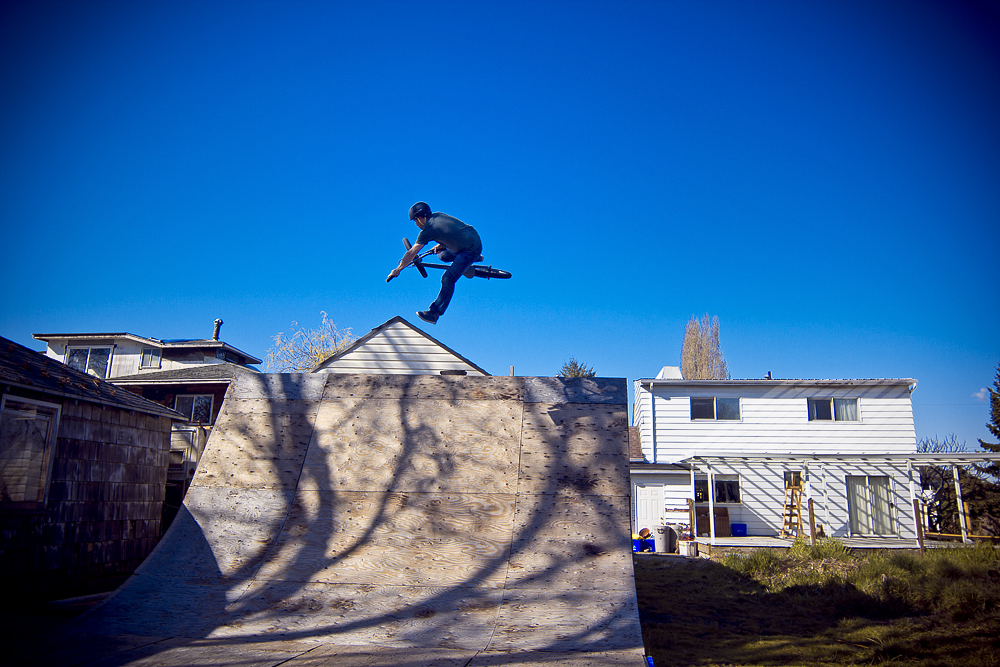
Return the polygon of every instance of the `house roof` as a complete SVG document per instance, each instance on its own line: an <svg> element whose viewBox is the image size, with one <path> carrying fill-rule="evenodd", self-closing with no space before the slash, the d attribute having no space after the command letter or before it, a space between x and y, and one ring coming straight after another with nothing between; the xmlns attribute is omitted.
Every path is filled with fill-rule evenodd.
<svg viewBox="0 0 1000 667"><path fill-rule="evenodd" d="M239 374L259 374L258 370L227 362L202 365L193 365L188 368L146 372L114 378L110 380L113 384L120 385L170 384L183 383L189 384L230 382Z"/></svg>
<svg viewBox="0 0 1000 667"><path fill-rule="evenodd" d="M760 379L697 380L650 378L643 378L635 381L645 387L655 386L808 386L812 387L877 386L916 386L919 380L911 378L881 378L859 379Z"/></svg>
<svg viewBox="0 0 1000 667"><path fill-rule="evenodd" d="M353 356L359 359L359 366L367 369L352 372L412 373L447 373L451 370L461 371L460 367L464 366L485 376L490 376L488 372L401 317L396 316L372 330L348 347L325 360L315 367L312 372L320 372L328 369L339 362L346 361ZM393 340L392 330L405 327L427 341L431 345L422 350L414 351L398 340ZM428 362L426 356L426 350L436 348L443 354L443 360ZM378 343L384 343L389 350L388 354L368 351ZM352 373L348 367L341 372ZM454 367L449 369L437 368L441 366Z"/></svg>
<svg viewBox="0 0 1000 667"><path fill-rule="evenodd" d="M182 421L183 416L179 413L124 389L119 388L105 381L76 370L60 362L0 336L0 383L47 394L145 413L163 416Z"/></svg>
<svg viewBox="0 0 1000 667"><path fill-rule="evenodd" d="M32 335L34 339L46 342L55 340L94 341L104 341L116 339L125 339L144 345L161 349L209 348L219 348L234 352L246 358L248 364L259 364L263 361L223 341L212 339L178 339L164 340L140 336L126 332L114 332L112 333L40 333Z"/></svg>

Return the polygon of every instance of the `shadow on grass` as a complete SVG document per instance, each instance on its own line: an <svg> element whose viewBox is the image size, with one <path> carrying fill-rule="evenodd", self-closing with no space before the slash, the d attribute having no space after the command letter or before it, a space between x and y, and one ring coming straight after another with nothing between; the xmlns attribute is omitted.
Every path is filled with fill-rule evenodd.
<svg viewBox="0 0 1000 667"><path fill-rule="evenodd" d="M790 586L773 593L760 583L721 564L705 559L635 556L636 584L644 642L657 667L688 665L834 665L858 664L955 665L1000 665L1000 612L979 615L964 625L916 608L895 597L878 598L841 581Z"/></svg>

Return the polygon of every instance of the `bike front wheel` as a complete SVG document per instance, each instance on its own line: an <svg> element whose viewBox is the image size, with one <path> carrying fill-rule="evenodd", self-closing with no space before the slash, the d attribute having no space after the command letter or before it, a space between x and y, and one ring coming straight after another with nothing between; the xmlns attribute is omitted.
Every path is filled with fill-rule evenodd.
<svg viewBox="0 0 1000 667"><path fill-rule="evenodd" d="M513 275L509 272L486 266L478 266L474 267L474 277L502 279L509 279Z"/></svg>

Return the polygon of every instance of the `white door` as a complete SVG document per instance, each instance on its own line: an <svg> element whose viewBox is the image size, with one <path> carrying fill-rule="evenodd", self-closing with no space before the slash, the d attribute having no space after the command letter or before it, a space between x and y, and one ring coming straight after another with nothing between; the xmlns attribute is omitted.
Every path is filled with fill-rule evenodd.
<svg viewBox="0 0 1000 667"><path fill-rule="evenodd" d="M664 497L662 484L636 484L636 531L646 527L653 531L656 526L663 525L664 515Z"/></svg>
<svg viewBox="0 0 1000 667"><path fill-rule="evenodd" d="M894 506L892 502L891 481L888 476L847 476L847 490L851 535L890 535L895 534L893 515Z"/></svg>

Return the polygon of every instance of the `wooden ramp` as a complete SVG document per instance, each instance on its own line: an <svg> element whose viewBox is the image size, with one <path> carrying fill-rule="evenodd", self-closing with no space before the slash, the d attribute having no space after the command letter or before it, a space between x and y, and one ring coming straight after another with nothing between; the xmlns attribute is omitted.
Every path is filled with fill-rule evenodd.
<svg viewBox="0 0 1000 667"><path fill-rule="evenodd" d="M253 665L644 665L632 567L629 515L626 388L624 379L305 374L238 377L231 388L181 512L159 546L124 587L75 625L81 642L117 652L110 664L227 664L225 656Z"/></svg>

